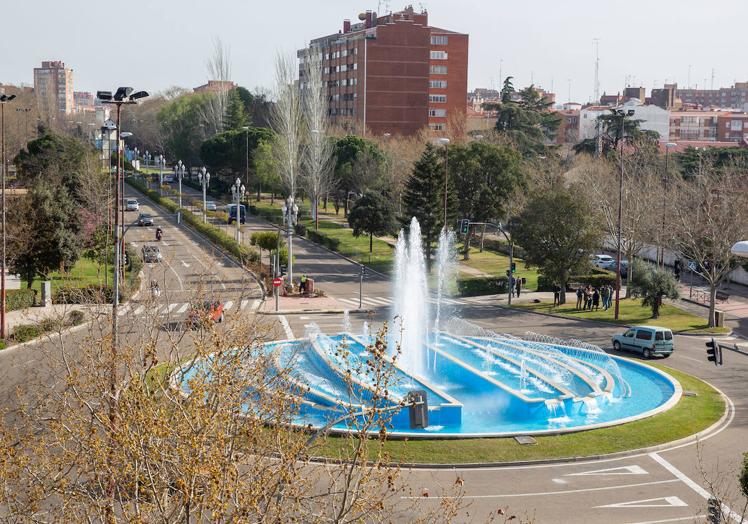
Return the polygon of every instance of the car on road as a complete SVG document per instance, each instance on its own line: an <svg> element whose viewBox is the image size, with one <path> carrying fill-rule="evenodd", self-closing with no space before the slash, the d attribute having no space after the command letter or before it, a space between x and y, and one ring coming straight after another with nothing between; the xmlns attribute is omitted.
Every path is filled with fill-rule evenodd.
<svg viewBox="0 0 748 524"><path fill-rule="evenodd" d="M143 259L145 263L157 263L162 261L162 255L159 247L153 245L147 244L142 247L142 253Z"/></svg>
<svg viewBox="0 0 748 524"><path fill-rule="evenodd" d="M213 201L206 201L205 206L206 210L209 211L215 211L217 210L217 206L215 202Z"/></svg>
<svg viewBox="0 0 748 524"><path fill-rule="evenodd" d="M139 203L137 199L127 199L126 204L126 211L139 211Z"/></svg>
<svg viewBox="0 0 748 524"><path fill-rule="evenodd" d="M613 348L617 351L628 351L640 353L646 358L650 358L654 356L660 356L667 357L671 355L674 350L673 335L671 329L654 326L634 326L622 334L613 336L612 339Z"/></svg>
<svg viewBox="0 0 748 524"><path fill-rule="evenodd" d="M237 204L231 204L227 206L228 219L226 223L231 224L237 220ZM244 224L246 219L246 206L242 205L239 206L240 222L242 224Z"/></svg>
<svg viewBox="0 0 748 524"><path fill-rule="evenodd" d="M224 304L217 300L205 300L201 302L192 304L187 321L187 325L194 328L201 327L205 327L212 323L221 323L224 319Z"/></svg>
<svg viewBox="0 0 748 524"><path fill-rule="evenodd" d="M611 257L613 259L609 262L606 262L601 268L615 273L617 264L616 259ZM626 279L628 272L628 261L625 259L621 259L621 276Z"/></svg>
<svg viewBox="0 0 748 524"><path fill-rule="evenodd" d="M153 218L150 214L142 213L141 213L138 218L138 225L142 227L143 226L153 226L154 224Z"/></svg>
<svg viewBox="0 0 748 524"><path fill-rule="evenodd" d="M596 267L600 268L607 269L607 265L611 263L615 264L615 259L609 255L601 254L597 254L595 255L591 255L590 258L591 263Z"/></svg>

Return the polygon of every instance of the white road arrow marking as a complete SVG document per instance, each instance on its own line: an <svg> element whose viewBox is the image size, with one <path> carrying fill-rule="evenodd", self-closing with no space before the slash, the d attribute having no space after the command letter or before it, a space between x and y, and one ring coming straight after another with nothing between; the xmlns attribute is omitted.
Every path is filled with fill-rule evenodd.
<svg viewBox="0 0 748 524"><path fill-rule="evenodd" d="M670 496L666 497L663 497L626 502L597 506L594 508L644 508L667 507L686 507L689 505L676 496Z"/></svg>
<svg viewBox="0 0 748 524"><path fill-rule="evenodd" d="M230 300L226 302L224 306L224 310L228 311L229 310L233 307L234 303Z"/></svg>
<svg viewBox="0 0 748 524"><path fill-rule="evenodd" d="M190 266L190 264L185 263L187 262L181 261L182 265L186 268L189 268Z"/></svg>
<svg viewBox="0 0 748 524"><path fill-rule="evenodd" d="M649 473L638 465L633 465L631 466L625 466L605 469L574 473L565 475L563 476L591 476L614 475L645 475Z"/></svg>

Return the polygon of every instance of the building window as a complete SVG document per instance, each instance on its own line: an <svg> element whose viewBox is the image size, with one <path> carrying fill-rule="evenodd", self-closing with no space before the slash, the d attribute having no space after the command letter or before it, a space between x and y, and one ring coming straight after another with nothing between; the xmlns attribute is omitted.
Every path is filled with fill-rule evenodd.
<svg viewBox="0 0 748 524"><path fill-rule="evenodd" d="M447 101L447 96L445 95L429 95L429 102L440 103L446 103Z"/></svg>
<svg viewBox="0 0 748 524"><path fill-rule="evenodd" d="M448 53L445 51L431 51L430 54L430 58L434 60L447 60L448 58Z"/></svg>
<svg viewBox="0 0 748 524"><path fill-rule="evenodd" d="M448 36L444 35L432 35L431 38L431 45L448 45Z"/></svg>
<svg viewBox="0 0 748 524"><path fill-rule="evenodd" d="M445 129L445 125L441 123L436 123L438 124L429 124L430 129L436 131L442 131Z"/></svg>
<svg viewBox="0 0 748 524"><path fill-rule="evenodd" d="M446 89L447 87L447 81L445 80L430 80L429 83L429 87L432 88Z"/></svg>
<svg viewBox="0 0 748 524"><path fill-rule="evenodd" d="M730 123L730 130L733 131L741 131L742 129L742 121L740 120L732 120Z"/></svg>
<svg viewBox="0 0 748 524"><path fill-rule="evenodd" d="M436 66L432 65L431 67L430 65L430 74L447 74L447 66Z"/></svg>
<svg viewBox="0 0 748 524"><path fill-rule="evenodd" d="M446 109L440 109L430 108L429 111L429 116L432 117L439 117L441 118L446 117Z"/></svg>

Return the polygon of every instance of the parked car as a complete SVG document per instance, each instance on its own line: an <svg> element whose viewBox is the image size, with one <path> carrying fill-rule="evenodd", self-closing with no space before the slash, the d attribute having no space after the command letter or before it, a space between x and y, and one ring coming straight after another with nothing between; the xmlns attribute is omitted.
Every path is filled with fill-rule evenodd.
<svg viewBox="0 0 748 524"><path fill-rule="evenodd" d="M607 269L607 265L611 263L615 264L615 259L609 255L602 254L590 255L590 260L593 265L599 268Z"/></svg>
<svg viewBox="0 0 748 524"><path fill-rule="evenodd" d="M604 269L608 270L615 273L616 269L616 263L617 265L616 259L611 257L612 259L611 261L607 262L602 266L598 266ZM627 278L628 270L628 261L625 259L621 259L621 275L623 278Z"/></svg>
<svg viewBox="0 0 748 524"><path fill-rule="evenodd" d="M153 226L154 224L152 216L150 214L142 213L141 213L138 218L138 222L137 222L139 226Z"/></svg>
<svg viewBox="0 0 748 524"><path fill-rule="evenodd" d="M139 211L139 202L135 199L127 199L126 204L126 211Z"/></svg>
<svg viewBox="0 0 748 524"><path fill-rule="evenodd" d="M142 247L142 251L143 259L145 263L157 263L162 261L162 255L160 250L158 246L147 244Z"/></svg>
<svg viewBox="0 0 748 524"><path fill-rule="evenodd" d="M214 300L206 300L200 303L195 303L191 306L187 321L188 326L193 328L204 327L214 322L221 323L224 319L224 306L220 301Z"/></svg>
<svg viewBox="0 0 748 524"><path fill-rule="evenodd" d="M237 217L237 204L231 204L227 206L228 218L227 223L231 224L236 221ZM246 206L240 204L239 208L240 218L240 223L244 225L246 218Z"/></svg>
<svg viewBox="0 0 748 524"><path fill-rule="evenodd" d="M634 326L622 334L612 336L613 348L618 351L624 350L641 353L646 358L650 358L654 356L659 356L668 357L674 351L673 334L671 330L666 328L654 326Z"/></svg>
<svg viewBox="0 0 748 524"><path fill-rule="evenodd" d="M215 202L213 201L206 201L205 206L207 211L215 211L217 210L217 206Z"/></svg>

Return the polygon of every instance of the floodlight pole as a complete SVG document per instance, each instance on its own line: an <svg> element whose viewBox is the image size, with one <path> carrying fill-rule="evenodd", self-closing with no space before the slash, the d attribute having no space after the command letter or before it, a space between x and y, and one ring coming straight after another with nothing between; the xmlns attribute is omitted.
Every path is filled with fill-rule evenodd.
<svg viewBox="0 0 748 524"><path fill-rule="evenodd" d="M1 271L0 280L0 339L5 339L7 334L6 331L6 175L7 165L5 153L5 133L4 110L5 104L15 98L15 95L6 95L2 94L0 98L0 161L2 164L1 199L2 209L1 213L2 235Z"/></svg>

